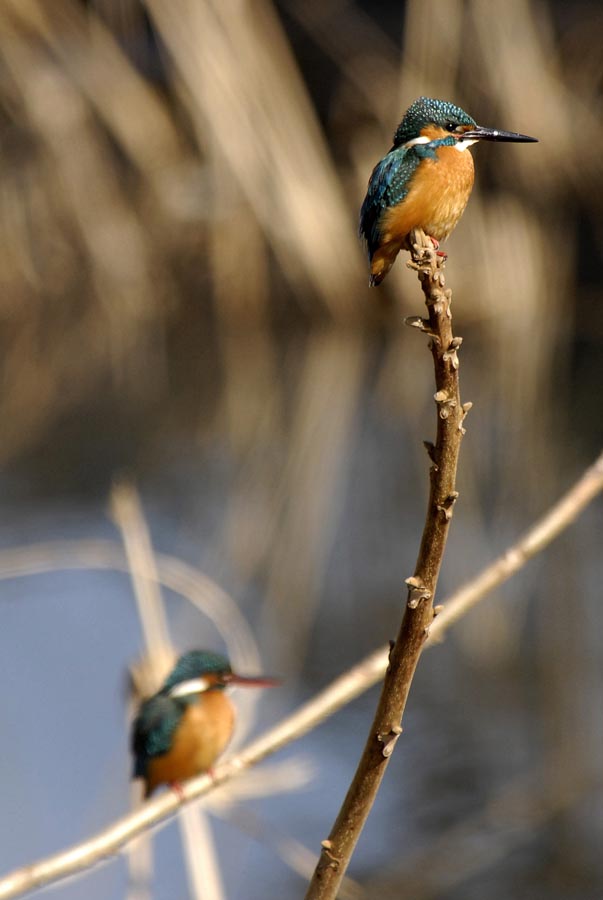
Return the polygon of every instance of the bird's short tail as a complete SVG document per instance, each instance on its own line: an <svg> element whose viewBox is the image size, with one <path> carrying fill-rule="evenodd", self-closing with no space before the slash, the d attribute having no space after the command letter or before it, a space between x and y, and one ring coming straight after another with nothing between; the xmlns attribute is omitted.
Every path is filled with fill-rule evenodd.
<svg viewBox="0 0 603 900"><path fill-rule="evenodd" d="M378 286L386 276L391 268L400 249L400 246L391 243L385 245L377 250L372 256L370 260L370 273L369 284L372 288Z"/></svg>

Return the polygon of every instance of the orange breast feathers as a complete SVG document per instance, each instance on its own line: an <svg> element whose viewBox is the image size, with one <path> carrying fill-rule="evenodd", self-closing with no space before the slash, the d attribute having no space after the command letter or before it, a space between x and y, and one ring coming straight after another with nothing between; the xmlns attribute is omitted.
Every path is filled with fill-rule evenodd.
<svg viewBox="0 0 603 900"><path fill-rule="evenodd" d="M397 242L400 246L413 228L421 228L425 233L439 241L446 239L456 225L466 206L474 183L474 169L472 157L468 149L460 151L453 147L438 148L437 159L423 159L412 178L408 194L400 204L384 211L381 229L383 243Z"/></svg>
<svg viewBox="0 0 603 900"><path fill-rule="evenodd" d="M196 775L208 771L227 746L234 728L234 710L230 701L223 690L210 690L200 695L199 701L188 705L174 735L172 745L167 753L150 759L147 774L146 796L148 796L159 784L183 781Z"/></svg>

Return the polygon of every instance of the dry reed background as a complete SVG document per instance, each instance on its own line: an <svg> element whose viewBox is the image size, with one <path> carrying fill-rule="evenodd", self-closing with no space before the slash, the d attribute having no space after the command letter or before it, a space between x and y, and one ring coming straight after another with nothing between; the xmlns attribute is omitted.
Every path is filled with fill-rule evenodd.
<svg viewBox="0 0 603 900"><path fill-rule="evenodd" d="M467 213L449 245L448 281L454 287L456 327L464 337L463 396L474 401L461 467L460 494L443 581L449 588L478 569L555 497L597 449L603 435L600 396L603 307L601 302L603 14L598 3L544 3L510 0L501 9L481 0L368 4L306 0L287 3L162 0L4 0L0 6L0 98L2 118L0 201L1 451L6 504L5 547L84 528L98 535L110 481L125 468L138 479L158 547L188 556L234 593L257 630L267 665L307 691L383 641L396 628L403 581L414 563L427 482L422 444L433 424L429 364L423 341L401 323L421 305L413 277L399 261L383 289L370 292L354 226L370 167L385 151L403 109L420 93L453 99L483 123L538 135L539 146L477 148L478 184ZM601 509L504 593L505 603L484 605L425 664L412 699L411 730L352 872L368 897L400 897L400 883L416 897L596 897L603 892L600 752L602 628ZM351 767L362 745L369 702L304 744L334 788L315 790L304 805L283 796L264 812L277 828L315 848L328 829L346 781L339 756ZM1 640L15 698L2 714L10 729L27 736L28 721L11 718L21 705L12 654L47 615L45 641L83 647L109 585L83 573L78 589L100 601L61 627L47 609L64 600L65 581L36 581L46 612L28 604L33 588L26 578L10 582L11 617ZM40 830L30 841L31 824L14 795L2 836L2 870L84 836L68 823L100 824L122 810L126 765L122 721L109 735L120 780L108 807L93 787L87 806L57 826L33 810L49 803L43 775L30 802ZM121 635L103 647L104 681L117 678L141 645L125 596L104 624ZM266 850L254 896L231 865L229 897L299 896L303 882ZM122 882L94 874L85 888L87 897L123 896ZM197 621L174 605L174 631L185 646ZM29 782L15 755L0 770L6 786ZM408 775L419 757L427 762L418 784ZM27 689L37 695L40 673L33 664ZM81 897L81 884L57 889L65 897ZM53 778L67 792L68 763Z"/></svg>

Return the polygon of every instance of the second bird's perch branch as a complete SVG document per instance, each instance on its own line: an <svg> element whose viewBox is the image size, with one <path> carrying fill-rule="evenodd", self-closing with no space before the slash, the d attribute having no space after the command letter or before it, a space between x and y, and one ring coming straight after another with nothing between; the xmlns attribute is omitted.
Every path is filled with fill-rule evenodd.
<svg viewBox="0 0 603 900"><path fill-rule="evenodd" d="M415 571L407 581L408 594L399 634L391 649L388 666L378 706L359 765L328 839L323 841L321 854L306 895L306 900L334 900L363 827L374 801L389 760L401 731L401 722L415 669L435 613L433 601L453 510L458 495L455 489L457 462L464 429L463 420L470 406L461 404L458 371L458 351L462 339L453 336L451 310L451 291L446 289L443 268L445 258L437 253L431 240L419 229L410 235L411 268L417 271L425 297L428 313L427 318L413 317L406 323L427 333L434 362L436 388L437 430L435 444L426 444L431 463L428 509Z"/></svg>

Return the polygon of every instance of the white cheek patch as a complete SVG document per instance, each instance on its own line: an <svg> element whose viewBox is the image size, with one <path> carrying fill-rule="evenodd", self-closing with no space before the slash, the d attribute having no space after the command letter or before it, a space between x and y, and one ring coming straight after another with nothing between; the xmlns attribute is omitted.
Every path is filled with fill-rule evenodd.
<svg viewBox="0 0 603 900"><path fill-rule="evenodd" d="M432 139L431 139L426 136L419 136L408 141L402 145L405 149L411 148L411 147L419 144L423 144L430 143Z"/></svg>
<svg viewBox="0 0 603 900"><path fill-rule="evenodd" d="M454 146L457 151L462 152L472 145L478 141L476 139L464 140L462 138L456 142Z"/></svg>
<svg viewBox="0 0 603 900"><path fill-rule="evenodd" d="M204 692L210 687L210 682L204 678L194 678L180 683L170 690L169 696L176 698Z"/></svg>

